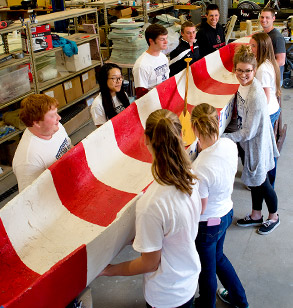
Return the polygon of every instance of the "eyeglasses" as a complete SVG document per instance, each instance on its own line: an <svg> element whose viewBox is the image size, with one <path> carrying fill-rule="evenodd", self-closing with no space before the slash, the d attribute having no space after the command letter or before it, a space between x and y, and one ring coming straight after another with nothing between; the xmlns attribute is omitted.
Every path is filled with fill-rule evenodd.
<svg viewBox="0 0 293 308"><path fill-rule="evenodd" d="M124 77L122 76L118 77L112 77L107 79L111 79L112 81L117 83L124 80Z"/></svg>
<svg viewBox="0 0 293 308"><path fill-rule="evenodd" d="M236 69L235 71L237 72L235 73L242 74L244 73L248 75L249 74L255 70L251 69L253 70L246 69L248 70Z"/></svg>

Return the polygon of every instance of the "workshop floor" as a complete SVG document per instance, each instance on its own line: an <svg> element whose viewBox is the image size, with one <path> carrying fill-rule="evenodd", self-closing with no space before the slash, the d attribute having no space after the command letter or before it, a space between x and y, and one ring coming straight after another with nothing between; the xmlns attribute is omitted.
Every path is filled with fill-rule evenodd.
<svg viewBox="0 0 293 308"><path fill-rule="evenodd" d="M293 222L293 203L291 194L293 189L293 165L291 161L293 149L293 89L288 90L282 89L283 123L288 125L287 136L278 162L276 187L279 203L280 226L272 233L265 236L257 234L255 228L240 228L235 225L236 220L245 216L251 209L251 203L250 192L245 189L240 179L240 171L236 176L233 195L234 207L234 221L227 233L224 250L226 254L234 266L245 288L250 308L291 308L293 304L293 260L292 256L293 250L292 230ZM93 303L93 308L144 308L145 304L142 291L142 275L130 277L98 277L91 284ZM139 255L128 245L112 262L116 263L135 258ZM72 137L74 144L95 128L92 123ZM217 299L217 308L224 308L229 306ZM6 204L16 193L0 203L0 208ZM267 215L267 210L264 204L264 219Z"/></svg>

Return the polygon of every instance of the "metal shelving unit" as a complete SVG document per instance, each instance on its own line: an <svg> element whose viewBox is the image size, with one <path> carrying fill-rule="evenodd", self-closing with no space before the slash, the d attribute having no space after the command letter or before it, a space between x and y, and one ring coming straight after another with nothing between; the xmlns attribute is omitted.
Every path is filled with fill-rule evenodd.
<svg viewBox="0 0 293 308"><path fill-rule="evenodd" d="M67 74L45 82L39 82L37 76L36 62L40 57L52 54L63 49L60 47L54 48L50 50L41 51L36 53L32 51L32 39L31 28L53 22L74 18L75 30L76 32L78 30L77 23L77 18L86 15L86 21L88 14L95 14L96 20L95 26L97 34L79 33L75 33L67 38L74 41L79 45L95 40L100 41L99 36L99 30L97 8L79 8L77 9L72 9L60 12L57 12L46 15L37 16L37 24L32 24L28 18L24 20L25 27L18 21L11 25L5 29L1 29L0 32L4 45L4 55L9 53L9 47L7 37L8 33L25 28L27 33L28 40L28 47L29 53L25 55L23 59L14 59L8 60L1 64L0 65L0 69L7 68L13 66L27 63L31 63L31 70L33 77L33 89L30 91L12 100L0 105L0 110L19 101L33 93L39 93L57 84L61 83L85 72L97 66L102 64L101 52L99 50L99 60L92 60L92 65L82 70L75 72L69 72ZM73 101L59 109L59 111L63 110L73 105L91 95L99 91L99 86L97 86ZM17 130L0 139L0 145L5 142L17 136L24 131L17 129ZM8 166L4 166L4 173L0 174L0 182L12 173L12 168ZM85 125L81 122L81 126Z"/></svg>

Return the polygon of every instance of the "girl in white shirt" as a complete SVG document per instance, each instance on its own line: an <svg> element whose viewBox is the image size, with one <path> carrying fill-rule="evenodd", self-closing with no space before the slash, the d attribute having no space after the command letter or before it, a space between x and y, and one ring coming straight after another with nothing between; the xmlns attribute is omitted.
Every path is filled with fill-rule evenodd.
<svg viewBox="0 0 293 308"><path fill-rule="evenodd" d="M244 289L232 265L223 252L223 248L226 232L232 221L233 213L233 203L231 197L236 172L238 163L238 153L236 144L231 140L227 138L219 138L219 126L217 109L212 106L204 103L194 107L191 118L192 125L199 144L202 150L192 165L194 171L199 180L199 191L202 203L202 210L200 218L198 234L196 241L196 247L200 257L202 268L199 278L199 292L200 296L195 302L197 307L216 308L217 276L223 285L225 289L220 289L218 293L220 298L236 307L243 308L247 308L248 304Z"/></svg>
<svg viewBox="0 0 293 308"><path fill-rule="evenodd" d="M113 265L108 265L100 275L109 276L128 276L140 274L144 274L144 294L148 307L165 308L178 307L191 308L200 271L200 263L194 242L197 234L199 217L201 210L201 202L198 191L198 185L196 177L192 171L190 159L185 151L181 135L182 126L177 116L170 111L162 109L151 113L146 122L145 137L145 142L153 158L151 169L155 180L149 187L146 192L136 204L136 233L133 245L134 249L142 254L135 260Z"/></svg>
<svg viewBox="0 0 293 308"><path fill-rule="evenodd" d="M257 61L257 69L256 73L255 78L259 80L265 92L267 98L269 113L271 121L273 128L274 128L276 122L279 117L281 111L278 100L281 95L280 82L280 69L275 59L273 47L271 39L267 33L261 32L253 35L250 41L251 49L255 56ZM275 160L275 167L269 171L268 175L270 183L274 187L276 175L277 158Z"/></svg>
<svg viewBox="0 0 293 308"><path fill-rule="evenodd" d="M96 98L93 103L91 107L91 113L94 124L99 127L110 119L112 118L129 106L129 101L127 96L122 86L123 82L123 77L121 68L117 65L113 63L108 63L104 64L99 72L98 80L100 87L100 94Z"/></svg>
<svg viewBox="0 0 293 308"><path fill-rule="evenodd" d="M250 42L251 49L255 56L257 61L257 69L255 77L259 80L265 92L267 99L270 117L275 121L272 122L273 128L275 122L278 118L280 111L278 100L281 94L280 85L280 70L278 65L275 59L273 47L272 42L269 36L265 33L261 32L255 34L251 37Z"/></svg>

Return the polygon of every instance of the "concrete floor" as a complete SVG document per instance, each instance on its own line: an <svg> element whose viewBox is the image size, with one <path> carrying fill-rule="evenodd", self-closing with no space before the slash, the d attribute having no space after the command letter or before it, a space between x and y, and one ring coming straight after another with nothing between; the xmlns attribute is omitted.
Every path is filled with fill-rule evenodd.
<svg viewBox="0 0 293 308"><path fill-rule="evenodd" d="M255 228L240 228L235 225L236 220L243 217L251 211L251 203L250 192L244 188L240 180L241 166L236 176L233 195L234 207L234 221L227 233L225 244L225 252L234 266L245 288L250 308L293 308L293 233L292 229L293 223L293 203L291 195L293 188L293 164L291 160L293 148L293 89L288 90L282 89L283 123L288 124L287 135L278 163L276 187L279 203L280 226L272 233L265 236L257 234ZM93 303L93 308L144 308L145 304L142 291L142 275L130 277L98 277L91 284ZM112 262L116 263L135 258L139 255L128 245ZM82 134L87 134L94 126L90 125L74 137L78 140ZM229 306L217 299L217 308L224 308ZM267 215L267 210L264 204L264 219ZM1 208L10 198L0 203Z"/></svg>

